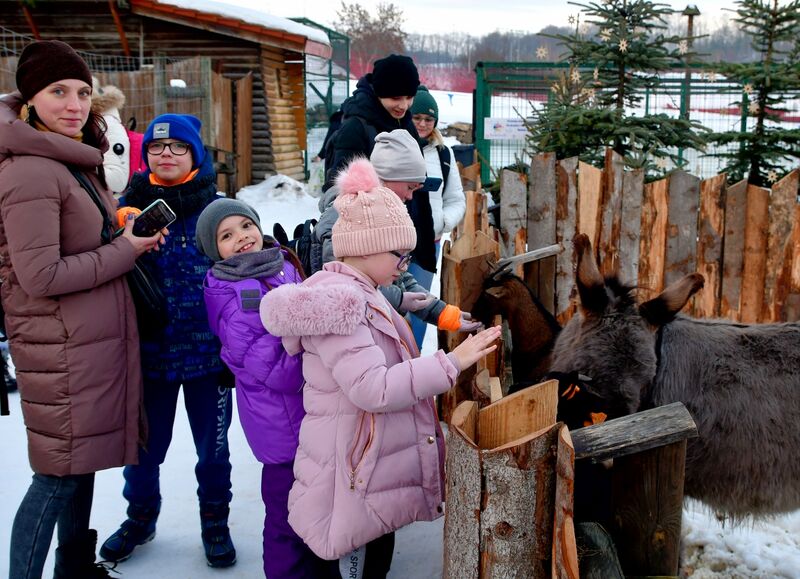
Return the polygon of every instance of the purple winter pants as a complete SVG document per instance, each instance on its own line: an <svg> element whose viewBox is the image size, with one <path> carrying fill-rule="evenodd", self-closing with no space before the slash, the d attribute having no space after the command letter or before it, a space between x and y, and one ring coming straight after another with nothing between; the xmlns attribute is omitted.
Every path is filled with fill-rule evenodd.
<svg viewBox="0 0 800 579"><path fill-rule="evenodd" d="M263 464L262 471L261 492L266 511L263 535L263 551L264 571L267 579L317 579L327 577L339 577L337 562L328 562L317 557L297 535L288 523L288 495L294 480L292 462L276 464Z"/></svg>

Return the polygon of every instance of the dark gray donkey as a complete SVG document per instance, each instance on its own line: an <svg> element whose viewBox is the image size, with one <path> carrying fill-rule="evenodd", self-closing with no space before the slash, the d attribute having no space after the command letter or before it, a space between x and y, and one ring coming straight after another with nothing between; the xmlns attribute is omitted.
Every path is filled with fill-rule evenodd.
<svg viewBox="0 0 800 579"><path fill-rule="evenodd" d="M601 410L612 418L677 401L683 402L696 421L700 436L688 442L685 493L734 518L783 512L800 508L800 323L746 325L723 320L695 319L678 314L690 297L703 287L704 279L700 274L689 274L666 289L658 296L639 305L633 297L633 288L623 284L614 276L604 279L597 268L587 236L576 237L577 279L581 308L560 334L554 350L552 371L579 372L592 378L584 386L603 401Z"/></svg>

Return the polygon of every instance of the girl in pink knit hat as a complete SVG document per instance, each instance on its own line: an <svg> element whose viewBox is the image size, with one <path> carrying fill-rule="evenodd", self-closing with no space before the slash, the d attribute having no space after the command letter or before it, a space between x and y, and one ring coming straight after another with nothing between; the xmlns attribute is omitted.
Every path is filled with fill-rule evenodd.
<svg viewBox="0 0 800 579"><path fill-rule="evenodd" d="M303 352L304 404L307 413L301 425L294 471L296 479L289 496L289 523L314 552L323 559L338 560L342 577L385 577L391 565L395 530L412 522L434 520L443 514L444 441L432 397L453 388L458 374L494 350L501 328L492 327L468 338L448 355L441 351L420 358L409 324L387 302L377 287L390 284L408 267L410 252L416 245L416 230L400 198L382 185L369 160L354 160L337 179L340 192L334 204L340 215L331 233L335 260L299 285L285 285L268 292L261 304L262 321L271 334L282 337L287 352Z"/></svg>

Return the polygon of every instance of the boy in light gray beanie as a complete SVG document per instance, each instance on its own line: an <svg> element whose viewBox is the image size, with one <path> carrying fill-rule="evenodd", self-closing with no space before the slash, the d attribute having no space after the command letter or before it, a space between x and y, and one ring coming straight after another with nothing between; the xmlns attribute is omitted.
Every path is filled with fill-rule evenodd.
<svg viewBox="0 0 800 579"><path fill-rule="evenodd" d="M395 182L406 182L423 183L426 178L426 164L418 141L407 131L403 129L396 129L389 133L385 132L378 134L375 138L375 143L370 160L381 180Z"/></svg>

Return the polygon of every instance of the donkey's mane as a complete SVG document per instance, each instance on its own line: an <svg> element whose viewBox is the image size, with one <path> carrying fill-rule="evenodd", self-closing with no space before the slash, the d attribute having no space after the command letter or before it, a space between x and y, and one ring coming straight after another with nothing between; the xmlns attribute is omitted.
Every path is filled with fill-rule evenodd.
<svg viewBox="0 0 800 579"><path fill-rule="evenodd" d="M611 294L609 297L613 298L613 306L617 309L626 309L637 305L635 293L639 286L627 284L621 281L617 274L605 276L605 284L606 288Z"/></svg>

